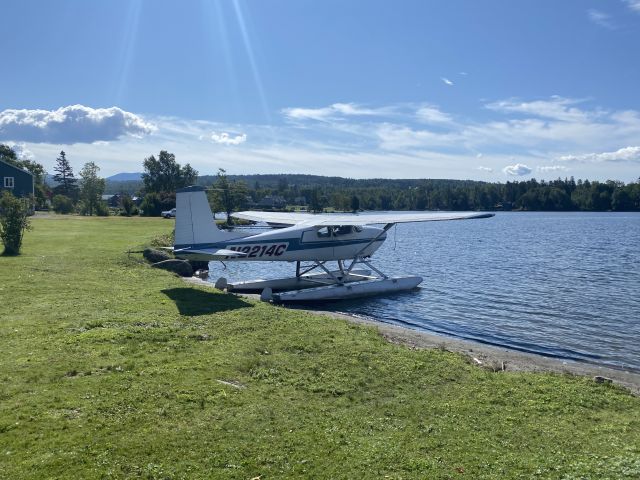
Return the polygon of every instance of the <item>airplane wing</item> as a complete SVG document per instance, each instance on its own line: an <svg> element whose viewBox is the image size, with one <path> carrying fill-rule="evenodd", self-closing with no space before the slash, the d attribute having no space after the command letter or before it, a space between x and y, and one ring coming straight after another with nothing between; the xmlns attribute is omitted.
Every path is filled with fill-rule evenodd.
<svg viewBox="0 0 640 480"><path fill-rule="evenodd" d="M291 226L294 225L311 220L319 216L318 215L307 213L281 212L246 211L233 213L230 215L235 218L258 222L266 222L272 224L279 224Z"/></svg>
<svg viewBox="0 0 640 480"><path fill-rule="evenodd" d="M496 214L483 212L434 212L412 213L397 212L391 213L339 214L312 214L277 212L246 211L232 214L233 217L254 221L259 221L287 225L326 226L347 225L360 226L364 225L398 223L476 219L492 217Z"/></svg>

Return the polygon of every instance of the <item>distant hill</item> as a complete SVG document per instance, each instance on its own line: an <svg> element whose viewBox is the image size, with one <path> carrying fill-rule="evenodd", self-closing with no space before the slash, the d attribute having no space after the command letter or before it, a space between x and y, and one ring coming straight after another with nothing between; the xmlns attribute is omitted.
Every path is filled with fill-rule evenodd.
<svg viewBox="0 0 640 480"><path fill-rule="evenodd" d="M129 173L123 172L125 173L119 173L106 178L106 180L111 182L132 181L141 181L142 172L135 172Z"/></svg>

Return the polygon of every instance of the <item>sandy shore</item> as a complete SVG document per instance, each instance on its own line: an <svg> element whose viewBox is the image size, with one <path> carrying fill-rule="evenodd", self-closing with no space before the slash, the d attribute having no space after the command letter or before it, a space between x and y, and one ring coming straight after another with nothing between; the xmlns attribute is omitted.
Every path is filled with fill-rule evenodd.
<svg viewBox="0 0 640 480"><path fill-rule="evenodd" d="M534 372L550 372L593 377L594 381L611 382L629 389L634 395L640 395L640 374L631 372L584 363L543 356L484 344L425 332L388 324L369 319L333 312L314 310L305 310L310 312L342 319L351 322L375 327L385 339L391 342L407 346L411 348L440 348L467 356L480 367L498 371L515 372L519 371ZM197 278L188 278L187 282L213 288L213 284ZM259 295L253 294L240 296L259 300Z"/></svg>

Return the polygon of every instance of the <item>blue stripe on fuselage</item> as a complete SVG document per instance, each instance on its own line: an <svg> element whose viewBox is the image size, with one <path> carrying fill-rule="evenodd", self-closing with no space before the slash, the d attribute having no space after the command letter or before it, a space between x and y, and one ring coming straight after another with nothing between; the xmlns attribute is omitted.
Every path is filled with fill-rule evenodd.
<svg viewBox="0 0 640 480"><path fill-rule="evenodd" d="M244 240L240 238L224 242L210 243L190 244L174 245L174 250L189 248L196 250L217 249L225 249L231 246L263 244L279 244L288 243L287 251L293 251L320 248L332 248L360 244L366 245L373 240L373 238L363 239L333 240L302 242L299 237L293 237L291 238L269 239ZM377 241L381 241L385 238L378 238Z"/></svg>

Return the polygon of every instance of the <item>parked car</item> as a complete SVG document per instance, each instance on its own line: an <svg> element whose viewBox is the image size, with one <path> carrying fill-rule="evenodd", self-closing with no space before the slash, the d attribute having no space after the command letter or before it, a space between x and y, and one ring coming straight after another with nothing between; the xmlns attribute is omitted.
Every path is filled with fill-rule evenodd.
<svg viewBox="0 0 640 480"><path fill-rule="evenodd" d="M172 208L171 210L161 212L161 216L165 218L175 218L176 214L176 208Z"/></svg>

